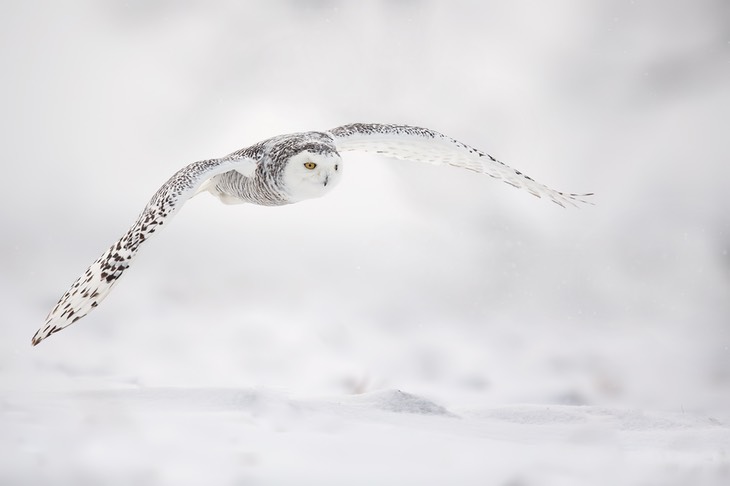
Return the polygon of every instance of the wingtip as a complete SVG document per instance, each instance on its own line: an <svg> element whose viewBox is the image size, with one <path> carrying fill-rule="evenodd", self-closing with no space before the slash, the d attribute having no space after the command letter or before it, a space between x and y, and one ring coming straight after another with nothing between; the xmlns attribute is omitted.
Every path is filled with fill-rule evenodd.
<svg viewBox="0 0 730 486"><path fill-rule="evenodd" d="M587 205L595 206L595 203L592 201L584 199L584 198L593 196L596 194L594 193L585 193L583 194L571 194L572 199L573 199Z"/></svg>
<svg viewBox="0 0 730 486"><path fill-rule="evenodd" d="M50 329L46 329L45 333L43 330L45 328L40 328L34 335L31 340L32 346L35 346L58 330L60 329Z"/></svg>

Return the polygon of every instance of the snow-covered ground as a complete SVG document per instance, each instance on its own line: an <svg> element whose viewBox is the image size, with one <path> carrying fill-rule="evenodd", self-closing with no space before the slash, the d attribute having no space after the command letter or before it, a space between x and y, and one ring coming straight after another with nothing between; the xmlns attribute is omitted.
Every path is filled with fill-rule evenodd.
<svg viewBox="0 0 730 486"><path fill-rule="evenodd" d="M726 1L553 2L239 2L7 2L3 5L0 91L4 180L0 201L0 305L0 484L277 484L730 485L730 207L727 123L730 103ZM345 159L344 181L329 197L286 207L224 206L206 195L193 199L142 253L106 302L85 319L32 349L30 338L63 291L130 224L156 188L184 163L226 153L279 133L328 128L357 120L429 126L482 149L558 190L596 191L595 206L565 210L473 173L354 154Z"/></svg>
<svg viewBox="0 0 730 486"><path fill-rule="evenodd" d="M186 388L150 388L59 394L12 395L2 397L3 413L7 426L1 442L11 452L0 455L4 484L293 484L495 484L514 485L657 484L668 485L723 484L730 473L727 454L729 412L723 417L689 413L652 412L591 406L535 405L445 408L424 398L393 389L357 395L309 399L293 398L282 393L256 389Z"/></svg>

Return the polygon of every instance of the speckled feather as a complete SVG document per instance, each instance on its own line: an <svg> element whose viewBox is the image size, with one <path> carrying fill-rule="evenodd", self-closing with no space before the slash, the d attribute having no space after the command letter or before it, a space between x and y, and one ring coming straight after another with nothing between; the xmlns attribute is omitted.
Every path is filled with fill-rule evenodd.
<svg viewBox="0 0 730 486"><path fill-rule="evenodd" d="M268 206L275 206L297 202L302 199L292 196L292 187L286 187L284 173L292 158L304 152L324 157L333 156L339 158L339 152L357 150L376 153L397 158L458 167L489 175L526 190L537 197L545 196L561 206L584 202L583 195L564 193L548 188L487 154L431 129L400 125L368 124L351 124L335 128L327 132L306 132L277 136L235 152L223 158L195 162L178 171L156 192L131 228L105 252L78 278L50 312L44 324L31 339L33 345L84 317L104 299L130 264L142 244L146 241L178 211L185 201L205 189L226 202L245 202Z"/></svg>
<svg viewBox="0 0 730 486"><path fill-rule="evenodd" d="M181 206L197 189L206 179L223 171L240 169L250 170L255 168L255 161L242 155L238 154L234 157L201 161L190 164L173 175L154 195L131 228L90 266L72 285L47 316L44 326L39 329L32 338L33 345L73 323L86 315L102 301L130 264L141 244L151 237Z"/></svg>

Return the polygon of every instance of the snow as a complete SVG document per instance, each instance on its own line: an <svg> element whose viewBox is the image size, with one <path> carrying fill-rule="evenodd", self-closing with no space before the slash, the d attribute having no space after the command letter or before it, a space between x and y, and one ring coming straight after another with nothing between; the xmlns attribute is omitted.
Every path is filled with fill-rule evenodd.
<svg viewBox="0 0 730 486"><path fill-rule="evenodd" d="M392 389L348 397L301 398L270 390L210 388L150 388L67 393L3 396L3 414L8 427L1 441L6 451L16 450L16 454L1 456L6 483L101 484L197 484L224 479L226 484L405 484L484 484L624 484L627 478L642 484L718 484L729 473L726 458L719 452L728 446L727 414L721 419L703 414L654 412L583 406L525 405L449 410L424 398Z"/></svg>
<svg viewBox="0 0 730 486"><path fill-rule="evenodd" d="M281 484L730 485L730 206L727 126L727 7L717 2L618 2L558 0L539 10L534 2L260 2L8 2L0 19L3 176L0 251L0 484L277 485ZM342 182L328 197L281 208L225 206L204 195L193 200L147 246L108 299L88 317L33 348L29 340L66 287L129 226L157 187L185 163L227 153L275 134L331 127L354 121L421 124L483 149L555 189L595 193L595 206L566 210L470 172L348 153Z"/></svg>

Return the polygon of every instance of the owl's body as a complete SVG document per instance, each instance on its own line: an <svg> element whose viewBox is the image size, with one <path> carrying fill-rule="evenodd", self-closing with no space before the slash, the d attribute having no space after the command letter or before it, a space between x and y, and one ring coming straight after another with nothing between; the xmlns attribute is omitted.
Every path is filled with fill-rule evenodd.
<svg viewBox="0 0 730 486"><path fill-rule="evenodd" d="M545 196L561 206L581 201L581 195L561 193L538 183L487 154L430 129L400 125L364 124L350 124L324 132L306 132L277 136L232 153L225 157L195 162L178 171L155 193L132 227L81 275L50 312L44 325L33 335L33 345L84 317L103 300L129 265L142 244L177 212L185 201L201 192L208 191L226 204L247 203L268 206L278 206L323 196L339 182L342 174L342 160L339 152L356 150L379 153L387 156L442 165L452 165L499 178L538 197Z"/></svg>
<svg viewBox="0 0 730 486"><path fill-rule="evenodd" d="M224 203L250 203L267 206L275 206L289 204L314 197L322 196L331 189L339 179L339 172L341 161L332 137L322 132L304 132L274 137L228 155L229 158L242 158L256 161L256 169L249 175L242 171L228 171L214 176L205 183L204 189L219 197ZM288 163L297 157L302 158L319 158L316 168L300 170L302 166ZM311 185L302 180L300 176L314 176L316 183ZM316 176L325 172L330 179L321 183Z"/></svg>

